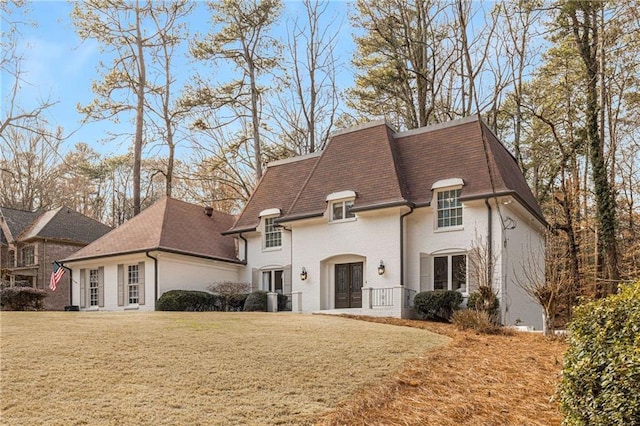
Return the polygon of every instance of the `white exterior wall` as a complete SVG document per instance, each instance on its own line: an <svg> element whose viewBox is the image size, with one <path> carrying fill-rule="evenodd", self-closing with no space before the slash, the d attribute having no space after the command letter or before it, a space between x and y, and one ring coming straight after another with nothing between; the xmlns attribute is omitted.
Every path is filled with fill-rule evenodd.
<svg viewBox="0 0 640 426"><path fill-rule="evenodd" d="M155 310L155 269L154 260L148 257L143 253L129 255L102 258L69 264L73 272L72 290L73 294L72 304L80 306L80 270L104 267L104 307L80 308L86 310L122 311L126 310L151 311ZM240 265L162 252L152 252L151 255L158 258L159 296L166 291L174 289L206 291L208 286L216 282L238 280ZM118 306L117 265L137 264L144 261L144 282L145 304Z"/></svg>
<svg viewBox="0 0 640 426"><path fill-rule="evenodd" d="M242 234L247 241L247 250L248 266L241 269L239 277L241 282L252 283L252 269L268 270L269 269L281 269L292 263L291 238L291 232L281 228L281 237L282 245L278 248L264 248L263 232L254 232L250 234ZM244 241L239 238L239 251L241 258L244 256ZM261 220L258 230L262 230L264 225L264 220ZM295 278L295 269L294 271L294 280Z"/></svg>
<svg viewBox="0 0 640 426"><path fill-rule="evenodd" d="M488 212L483 200L477 200L463 203L463 228L453 230L438 230L435 213L432 207L418 208L405 218L406 240L405 265L406 270L405 281L406 286L419 292L432 290L431 284L432 276L431 267L421 278L421 258L426 258L432 255L454 253L465 253L472 248L473 243L481 237L487 242L488 222ZM492 223L494 236L493 241L493 247L494 253L498 246L500 228L499 221L494 213ZM496 291L499 287L499 283L495 283Z"/></svg>
<svg viewBox="0 0 640 426"><path fill-rule="evenodd" d="M363 287L380 288L390 288L400 284L399 208L395 208L361 213L357 213L357 219L338 222L329 222L327 217L291 223L294 255L292 266L293 274L293 292L302 292L302 312L335 309L334 265L339 263L364 262ZM382 259L385 266L385 275L378 275L377 269ZM309 277L304 281L300 280L300 272L304 266Z"/></svg>
<svg viewBox="0 0 640 426"><path fill-rule="evenodd" d="M189 290L208 291L208 287L214 284L226 281L235 282L239 282L239 270L241 266L231 263L161 252L152 254L153 256L158 258L159 290L159 297L168 290Z"/></svg>
<svg viewBox="0 0 640 426"><path fill-rule="evenodd" d="M523 276L525 269L537 262L543 269L545 260L544 256L545 244L542 225L525 212L515 206L510 205L503 207L503 214L515 221L515 228L506 230L504 235L505 239L502 246L503 266L501 270L504 278L505 294L503 317L505 325L517 325L530 326L537 330L542 330L542 308L522 290Z"/></svg>

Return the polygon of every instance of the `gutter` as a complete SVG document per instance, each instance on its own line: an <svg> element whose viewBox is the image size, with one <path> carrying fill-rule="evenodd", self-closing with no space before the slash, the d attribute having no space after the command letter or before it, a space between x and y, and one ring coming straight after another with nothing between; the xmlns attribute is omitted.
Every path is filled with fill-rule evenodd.
<svg viewBox="0 0 640 426"><path fill-rule="evenodd" d="M212 256L184 251L160 247L156 247L154 248L150 248L120 252L107 253L103 254L83 257L66 259L63 261L72 263L77 262L91 260L109 257L143 253L154 251L171 253L196 257L198 258L209 259L228 263L241 264L244 262L237 260Z"/></svg>
<svg viewBox="0 0 640 426"><path fill-rule="evenodd" d="M248 257L248 243L246 239L242 234L243 233L239 233L239 238L243 240L244 244L244 257L243 261L242 261L244 265L247 265Z"/></svg>
<svg viewBox="0 0 640 426"><path fill-rule="evenodd" d="M400 275L400 285L404 287L404 218L414 212L414 207L412 204L408 204L410 210L400 216Z"/></svg>
<svg viewBox="0 0 640 426"><path fill-rule="evenodd" d="M154 310L156 309L156 305L158 298L158 261L157 257L155 257L151 256L149 251L146 251L145 254L148 258L150 258L154 260Z"/></svg>

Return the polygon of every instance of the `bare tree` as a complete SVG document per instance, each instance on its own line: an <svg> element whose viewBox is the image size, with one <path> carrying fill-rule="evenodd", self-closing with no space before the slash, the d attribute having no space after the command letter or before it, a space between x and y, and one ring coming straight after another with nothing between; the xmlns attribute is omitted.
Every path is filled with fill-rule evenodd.
<svg viewBox="0 0 640 426"><path fill-rule="evenodd" d="M280 79L283 87L277 94L280 101L271 105L273 119L278 122L281 139L285 146L298 154L310 153L323 148L328 139L336 118L338 103L338 90L336 86L336 71L337 65L334 51L340 29L338 16L328 16L329 1L321 0L304 0L304 17L292 20L285 47L286 61L284 77Z"/></svg>
<svg viewBox="0 0 640 426"><path fill-rule="evenodd" d="M222 26L219 30L201 39L196 39L191 48L192 55L198 60L211 60L221 67L221 60L230 63L242 72L238 78L222 86L213 88L208 85L196 89L190 96L189 104L207 106L218 109L228 105L237 108L242 108L247 112L235 117L241 119L245 113L251 118L251 132L255 175L258 180L262 175L262 145L261 138L262 118L261 97L264 91L259 84L259 77L277 66L279 55L279 44L269 36L268 31L279 16L282 6L280 0L268 0L264 1L250 0L237 1L233 0L224 0L219 2L208 2L214 26Z"/></svg>
<svg viewBox="0 0 640 426"><path fill-rule="evenodd" d="M210 286L208 288L212 293L217 294L223 297L225 302L224 310L228 312L230 309L232 300L240 295L244 295L250 292L251 288L251 284L247 283L242 283L226 281L225 282L217 283Z"/></svg>
<svg viewBox="0 0 640 426"><path fill-rule="evenodd" d="M560 308L564 305L572 287L571 271L568 267L567 247L552 235L548 233L546 249L529 246L525 251L532 255L526 256L521 265L521 274L516 274L516 283L530 298L541 306L543 311L543 321L544 335L555 334L555 320ZM539 257L545 259L544 265L538 262ZM546 251L540 254L541 249Z"/></svg>

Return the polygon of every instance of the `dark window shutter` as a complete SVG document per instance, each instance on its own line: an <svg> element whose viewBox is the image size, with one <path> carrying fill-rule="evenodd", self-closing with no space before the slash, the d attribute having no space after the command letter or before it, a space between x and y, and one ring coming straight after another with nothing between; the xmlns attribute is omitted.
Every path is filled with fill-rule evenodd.
<svg viewBox="0 0 640 426"><path fill-rule="evenodd" d="M124 272L124 265L120 264L117 267L117 276L118 298L118 306L124 306L125 302L125 295Z"/></svg>
<svg viewBox="0 0 640 426"><path fill-rule="evenodd" d="M139 262L138 267L138 305L145 305L145 262Z"/></svg>
<svg viewBox="0 0 640 426"><path fill-rule="evenodd" d="M86 305L86 293L87 289L86 282L86 269L81 269L80 272L80 307L85 309Z"/></svg>
<svg viewBox="0 0 640 426"><path fill-rule="evenodd" d="M284 269L283 274L283 293L286 294L291 294L292 290L292 267L291 265L287 265Z"/></svg>
<svg viewBox="0 0 640 426"><path fill-rule="evenodd" d="M99 307L104 307L104 267L99 267L98 272L98 301Z"/></svg>
<svg viewBox="0 0 640 426"><path fill-rule="evenodd" d="M260 272L257 268L252 268L252 291L257 291L260 287Z"/></svg>

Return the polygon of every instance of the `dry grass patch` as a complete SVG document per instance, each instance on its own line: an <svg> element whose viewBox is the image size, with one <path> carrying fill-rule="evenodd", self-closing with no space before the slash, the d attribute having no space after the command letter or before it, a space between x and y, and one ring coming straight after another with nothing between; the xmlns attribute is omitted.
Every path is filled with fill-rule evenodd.
<svg viewBox="0 0 640 426"><path fill-rule="evenodd" d="M513 332L505 335L481 335L459 331L451 325L417 321L365 317L360 319L422 328L452 337L452 342L448 345L426 353L421 357L407 362L402 370L380 384L363 390L328 413L317 419L317 424L334 425L554 425L560 424L562 417L553 396L562 366L562 357L567 345L560 340L551 340L540 335Z"/></svg>
<svg viewBox="0 0 640 426"><path fill-rule="evenodd" d="M164 312L144 313L0 312L0 424L93 425L156 424L301 424L365 388L370 389L390 374L398 371L404 362L449 342L449 338L413 328L363 322L339 317L251 313L180 313Z"/></svg>

